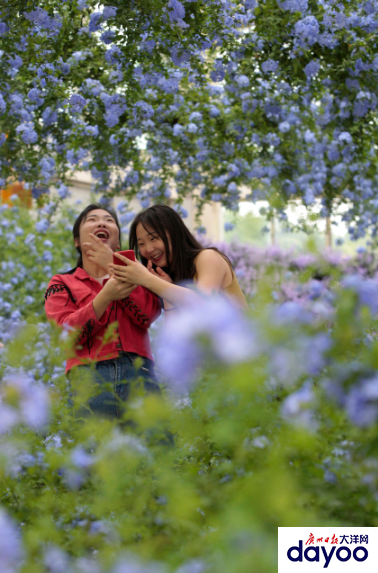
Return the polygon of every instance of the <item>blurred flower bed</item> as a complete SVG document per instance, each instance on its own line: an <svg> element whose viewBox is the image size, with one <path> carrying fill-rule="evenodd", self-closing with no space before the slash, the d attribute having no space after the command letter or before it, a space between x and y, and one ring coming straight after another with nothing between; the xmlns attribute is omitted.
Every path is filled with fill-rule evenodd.
<svg viewBox="0 0 378 573"><path fill-rule="evenodd" d="M51 275L74 267L75 257L71 236L74 211L51 203L39 210L36 218L18 205L1 206L0 235L1 260L0 297L0 394L0 570L13 573L130 573L275 572L277 568L277 526L377 525L378 362L377 320L378 302L377 264L373 254L360 251L353 260L330 253L293 254L274 249L262 251L242 245L218 245L230 258L251 306L247 316L241 316L221 297L205 298L152 331L157 364L164 388L164 401L141 396L135 384L122 424L74 415L91 393L89 380L77 387L73 412L68 405L69 386L64 374L64 355L73 335L46 323L42 296Z"/></svg>

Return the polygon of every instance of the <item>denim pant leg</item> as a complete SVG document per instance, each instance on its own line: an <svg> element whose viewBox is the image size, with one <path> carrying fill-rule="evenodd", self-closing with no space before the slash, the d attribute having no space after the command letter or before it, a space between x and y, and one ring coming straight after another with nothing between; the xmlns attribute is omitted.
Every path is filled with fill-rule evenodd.
<svg viewBox="0 0 378 573"><path fill-rule="evenodd" d="M88 407L92 413L112 418L117 418L122 417L123 410L122 403L128 400L130 392L130 383L137 378L143 379L144 390L148 393L162 394L160 388L155 376L152 361L144 357L139 357L142 361L142 365L136 369L134 364L139 355L134 353L122 352L118 358L98 362L92 367L86 365L82 365L75 367L70 375L70 381L73 375L80 384L80 378L84 379L86 375L91 375L93 387L91 390L91 396L87 402ZM84 407L80 412L85 415Z"/></svg>
<svg viewBox="0 0 378 573"><path fill-rule="evenodd" d="M94 364L91 368L89 365L81 365L73 368L69 373L69 379L72 387L73 379L77 386L76 391L73 387L73 392L81 392L79 386L89 378L90 382L90 386L88 389L90 396L86 402L86 406L83 405L78 411L79 416L85 416L91 413L112 418L117 416L117 400L115 394L115 367L113 359Z"/></svg>
<svg viewBox="0 0 378 573"><path fill-rule="evenodd" d="M116 378L116 370L114 360L104 360L96 363L96 368L94 372L94 377L93 381L97 388L96 395L91 398L88 402L88 404L93 413L112 418L117 417L118 410L117 407L117 398L115 394Z"/></svg>
<svg viewBox="0 0 378 573"><path fill-rule="evenodd" d="M161 391L154 372L153 362L149 359L130 352L125 352L120 354L116 366L117 372L116 376L117 380L115 387L115 392L121 401L125 401L129 398L130 390L130 383L136 379L141 378L143 382L144 389L146 393L155 393L160 395ZM135 367L135 362L138 358L142 363L140 367Z"/></svg>

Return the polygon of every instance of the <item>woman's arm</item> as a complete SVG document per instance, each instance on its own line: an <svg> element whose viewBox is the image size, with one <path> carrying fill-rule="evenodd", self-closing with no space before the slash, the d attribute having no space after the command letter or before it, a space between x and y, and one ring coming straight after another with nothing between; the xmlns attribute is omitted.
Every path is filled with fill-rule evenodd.
<svg viewBox="0 0 378 573"><path fill-rule="evenodd" d="M207 294L211 294L220 291L224 280L229 270L229 266L222 256L218 252L211 249L205 249L200 252L196 259L197 287L199 290Z"/></svg>
<svg viewBox="0 0 378 573"><path fill-rule="evenodd" d="M198 295L193 291L184 287L172 284L149 272L148 269L139 263L128 260L117 253L116 256L126 263L126 266L114 265L109 265L110 268L114 270L116 277L120 280L143 286L162 298L174 306L180 306L195 300ZM207 294L219 291L227 271L228 265L220 255L214 251L204 250L198 256L196 261L197 281L198 289Z"/></svg>
<svg viewBox="0 0 378 573"><path fill-rule="evenodd" d="M140 263L132 261L115 252L116 257L125 262L126 266L110 264L109 267L114 273L116 278L122 281L142 286L148 289L174 306L180 306L188 303L192 299L198 296L195 292L189 289L169 283L158 276L153 275L149 270Z"/></svg>

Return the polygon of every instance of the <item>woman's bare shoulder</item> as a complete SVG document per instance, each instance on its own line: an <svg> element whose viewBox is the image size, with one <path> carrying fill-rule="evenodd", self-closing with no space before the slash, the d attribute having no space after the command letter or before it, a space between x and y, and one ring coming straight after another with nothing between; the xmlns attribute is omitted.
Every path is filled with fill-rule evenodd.
<svg viewBox="0 0 378 573"><path fill-rule="evenodd" d="M209 265L209 264L218 266L222 268L229 267L226 261L220 253L212 249L203 249L197 256L195 261L196 267L200 266Z"/></svg>

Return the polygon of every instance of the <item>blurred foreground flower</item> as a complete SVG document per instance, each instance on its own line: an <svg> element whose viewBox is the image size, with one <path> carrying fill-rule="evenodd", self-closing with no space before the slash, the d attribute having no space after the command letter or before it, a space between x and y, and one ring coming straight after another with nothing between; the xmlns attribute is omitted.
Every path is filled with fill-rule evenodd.
<svg viewBox="0 0 378 573"><path fill-rule="evenodd" d="M281 413L284 418L293 424L299 426L304 427L310 430L316 430L318 426L317 422L314 416L314 411L309 407L314 405L315 397L311 382L307 381L300 389L288 396L282 404Z"/></svg>
<svg viewBox="0 0 378 573"><path fill-rule="evenodd" d="M25 424L35 430L43 428L49 422L49 394L47 388L37 382L21 370L4 376L0 392L0 434L6 432L19 424Z"/></svg>
<svg viewBox="0 0 378 573"><path fill-rule="evenodd" d="M17 529L12 520L8 516L2 508L0 508L0 555L1 573L14 573L18 570L23 556L23 552Z"/></svg>
<svg viewBox="0 0 378 573"><path fill-rule="evenodd" d="M363 427L367 427L376 423L378 418L378 375L362 380L358 385L354 386L348 395L346 401L346 410L351 421L358 426Z"/></svg>
<svg viewBox="0 0 378 573"><path fill-rule="evenodd" d="M342 285L344 288L353 290L358 296L359 302L361 306L367 306L370 310L373 315L378 312L378 284L375 280L371 279L366 280L359 275L355 274L346 276L342 282Z"/></svg>
<svg viewBox="0 0 378 573"><path fill-rule="evenodd" d="M259 350L256 333L252 324L245 319L237 308L225 298L220 296L208 297L202 297L198 294L198 301L177 311L176 316L170 317L158 339L158 346L157 361L163 373L171 382L171 387L175 392L180 394L188 392L196 377L196 371L205 357L205 350L210 350L215 359L227 364L249 360L255 357Z"/></svg>

